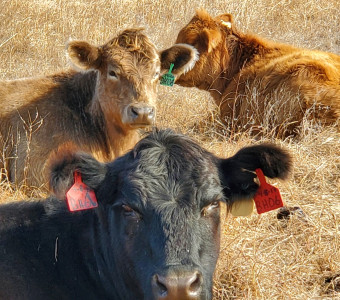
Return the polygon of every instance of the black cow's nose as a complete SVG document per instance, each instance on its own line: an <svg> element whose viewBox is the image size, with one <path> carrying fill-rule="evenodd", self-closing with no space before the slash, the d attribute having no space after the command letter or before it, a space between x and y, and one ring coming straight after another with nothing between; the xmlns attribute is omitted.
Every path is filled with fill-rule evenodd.
<svg viewBox="0 0 340 300"><path fill-rule="evenodd" d="M130 116L133 122L133 123L140 124L144 124L149 125L153 123L155 116L155 112L154 107L148 106L141 106L131 105L129 109L130 109Z"/></svg>
<svg viewBox="0 0 340 300"><path fill-rule="evenodd" d="M162 276L157 274L153 276L152 283L155 299L160 300L179 300L177 299L186 300L196 300L200 298L203 280L202 279L202 275L196 271L192 273L178 274L173 274L166 276Z"/></svg>

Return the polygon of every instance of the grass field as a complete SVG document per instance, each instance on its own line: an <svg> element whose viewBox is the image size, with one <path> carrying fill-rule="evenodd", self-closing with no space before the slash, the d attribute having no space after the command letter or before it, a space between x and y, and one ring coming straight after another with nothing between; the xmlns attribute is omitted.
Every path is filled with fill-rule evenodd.
<svg viewBox="0 0 340 300"><path fill-rule="evenodd" d="M299 137L280 140L269 134L256 140L244 133L223 131L213 102L208 93L176 86L172 88L160 86L157 123L158 127L169 127L188 134L200 142L204 147L220 156L230 156L241 147L263 141L272 141L288 149L294 157L294 170L289 180L277 183L287 206L299 206L306 216L293 215L290 220L278 220L275 211L261 215L254 214L246 218L237 218L223 215L223 228L221 252L215 277L214 299L340 299L340 134L333 128L311 127L309 123L304 124ZM103 43L119 31L129 27L142 26L160 50L173 43L180 28L190 20L197 8L202 7L213 15L229 12L233 14L237 26L242 30L257 33L264 37L306 48L323 50L340 54L340 2L336 0L246 0L242 1L174 0L157 1L153 0L0 0L0 79L10 79L47 74L68 68L64 49L66 41L71 37L99 44ZM13 191L3 182L0 186L0 203L25 198L23 191ZM42 193L34 190L34 197Z"/></svg>

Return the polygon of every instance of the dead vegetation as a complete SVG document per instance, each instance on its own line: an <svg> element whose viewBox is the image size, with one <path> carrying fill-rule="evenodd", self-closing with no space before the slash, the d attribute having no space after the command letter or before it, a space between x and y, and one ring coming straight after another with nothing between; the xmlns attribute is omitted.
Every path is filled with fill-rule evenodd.
<svg viewBox="0 0 340 300"><path fill-rule="evenodd" d="M218 117L218 111L208 93L176 86L172 88L160 86L157 122L158 127L170 127L190 135L200 142L204 147L220 156L230 156L243 146L264 141L274 142L290 150L294 158L294 172L288 181L277 183L286 204L291 207L298 206L304 214L292 214L289 218L277 219L277 210L261 215L254 214L246 219L223 215L223 230L220 257L215 277L215 299L334 299L340 297L340 220L340 137L335 128L323 128L305 119L298 138L279 139L270 126L271 119L279 113L279 108L272 107L267 119L263 120L262 134L255 137L246 132L240 132L223 126ZM268 38L302 47L340 53L340 3L336 0L323 1L283 0L232 1L228 0L202 1L109 0L88 1L44 0L2 0L0 14L0 79L9 79L46 74L65 69L67 65L64 48L69 37L88 40L100 44L121 30L133 26L144 26L153 42L161 49L170 46L175 39L178 31L193 15L196 8L203 7L213 15L229 12L233 14L237 25L241 29L257 33ZM2 181L0 187L0 203L26 198L22 190L16 190ZM33 197L44 196L42 190L29 191ZM283 100L290 95L283 93L276 96Z"/></svg>

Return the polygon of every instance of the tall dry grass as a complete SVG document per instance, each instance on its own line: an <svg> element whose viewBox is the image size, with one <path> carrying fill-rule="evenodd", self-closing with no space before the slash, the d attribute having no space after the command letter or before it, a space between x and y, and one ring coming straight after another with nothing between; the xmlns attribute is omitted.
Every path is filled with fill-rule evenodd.
<svg viewBox="0 0 340 300"><path fill-rule="evenodd" d="M216 108L207 92L177 87L170 88L159 86L158 123L159 127L171 127L188 134L198 140L204 147L220 156L230 156L241 147L263 141L272 141L290 150L294 157L294 172L288 181L278 183L285 202L289 206L299 206L305 215L294 214L289 220L277 220L276 211L260 215L255 214L246 218L237 218L223 215L223 231L220 257L215 277L215 299L335 299L340 297L340 243L339 238L340 224L340 136L335 129L311 126L306 119L299 138L279 140L268 129L263 137L254 139L245 132L231 132L220 123ZM65 42L71 37L101 44L118 31L131 26L144 26L151 38L160 49L171 46L179 29L191 18L198 7L204 7L213 15L229 12L234 15L236 25L243 30L257 33L268 38L302 47L340 53L340 2L336 0L266 0L222 1L194 0L190 1L120 0L0 0L0 79L11 79L51 73L67 68L64 50ZM25 197L21 191L14 191L4 183L0 184L0 202L14 201ZM38 196L41 191L34 191L34 196ZM289 96L284 94L280 96L283 100Z"/></svg>

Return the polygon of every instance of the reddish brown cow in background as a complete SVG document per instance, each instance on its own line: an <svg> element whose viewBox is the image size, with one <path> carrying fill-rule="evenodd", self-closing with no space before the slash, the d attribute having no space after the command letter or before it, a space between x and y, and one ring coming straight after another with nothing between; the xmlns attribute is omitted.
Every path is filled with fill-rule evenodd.
<svg viewBox="0 0 340 300"><path fill-rule="evenodd" d="M213 19L206 11L198 11L191 21L179 32L176 42L188 44L196 48L199 53L199 59L191 70L184 74L175 69L181 60L180 56L173 57L177 50L177 44L161 53L162 68L167 69L171 63L175 63L174 72L177 77L176 84L188 87L196 87L200 89L209 91L219 108L223 119L228 125L233 123L239 128L252 126L253 128L260 127L267 115L271 114L269 121L282 135L286 135L300 123L306 111L313 112L312 116L325 124L337 123L340 115L340 56L334 54L297 48L291 46L264 40L255 35L242 33L236 29L230 14L223 14ZM283 103L276 103L278 98L284 99ZM257 99L254 104L254 91Z"/></svg>
<svg viewBox="0 0 340 300"><path fill-rule="evenodd" d="M62 144L71 142L80 148L93 154L100 160L110 160L132 148L139 138L138 129L152 124L155 117L156 88L158 83L160 64L159 56L155 47L139 29L128 29L98 48L84 41L70 41L67 46L68 55L73 65L78 69L45 77L0 82L0 148L2 152L0 167L7 172L9 180L39 187L44 181L43 171L46 159L52 151Z"/></svg>

